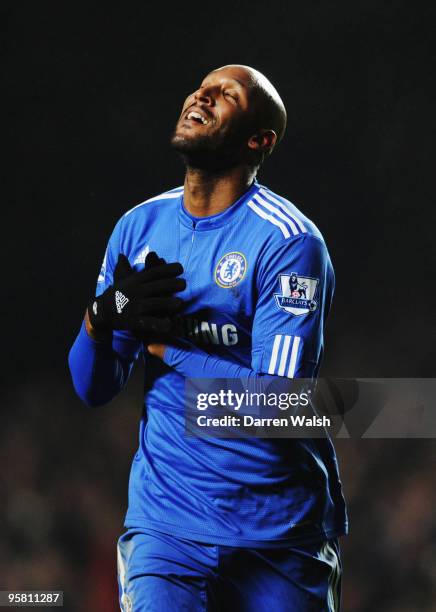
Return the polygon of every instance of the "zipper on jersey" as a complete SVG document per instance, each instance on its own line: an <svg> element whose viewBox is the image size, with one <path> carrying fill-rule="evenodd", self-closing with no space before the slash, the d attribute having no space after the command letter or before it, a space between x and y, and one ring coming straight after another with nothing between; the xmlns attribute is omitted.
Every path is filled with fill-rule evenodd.
<svg viewBox="0 0 436 612"><path fill-rule="evenodd" d="M188 270L188 268L192 253L195 239L196 231L196 226L195 221L192 221L191 238L189 248L186 257L185 261L181 261L181 223L179 218L178 231L178 254L177 261L183 265L184 271L182 277L186 279ZM191 288L188 282L185 292L184 300L189 300L191 292Z"/></svg>
<svg viewBox="0 0 436 612"><path fill-rule="evenodd" d="M193 249L194 241L195 241L196 229L196 225L194 220L192 223L192 227L191 242L187 257L186 262L184 266L185 271L187 271Z"/></svg>

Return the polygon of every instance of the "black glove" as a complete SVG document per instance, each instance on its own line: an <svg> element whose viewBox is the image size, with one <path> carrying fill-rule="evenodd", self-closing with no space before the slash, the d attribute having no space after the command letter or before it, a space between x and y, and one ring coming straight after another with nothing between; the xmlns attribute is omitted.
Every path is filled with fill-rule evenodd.
<svg viewBox="0 0 436 612"><path fill-rule="evenodd" d="M144 269L150 269L167 263L165 259L159 257L156 252L152 251L147 254L147 255L144 262ZM132 273L132 268L130 268L130 270ZM130 267L130 263L129 266Z"/></svg>
<svg viewBox="0 0 436 612"><path fill-rule="evenodd" d="M101 296L94 298L88 306L88 314L91 325L98 331L118 330L125 329L137 334L150 332L167 333L171 330L171 317L181 310L184 302L179 298L173 296L174 293L185 290L186 280L176 277L183 273L183 266L178 263L167 264L153 252L147 255L144 270L136 272L132 269L126 256L120 253L114 272L114 281Z"/></svg>

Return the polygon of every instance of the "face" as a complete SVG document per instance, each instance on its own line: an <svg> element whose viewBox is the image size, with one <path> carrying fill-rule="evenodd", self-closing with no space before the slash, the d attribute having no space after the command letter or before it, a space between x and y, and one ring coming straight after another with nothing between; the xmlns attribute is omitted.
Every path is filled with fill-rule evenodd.
<svg viewBox="0 0 436 612"><path fill-rule="evenodd" d="M228 67L209 73L196 91L189 95L184 104L171 141L174 148L187 157L189 163L206 166L215 163L223 165L231 165L237 163L248 149L247 144L251 134L253 104L252 95L252 81L248 72L243 69L235 67Z"/></svg>

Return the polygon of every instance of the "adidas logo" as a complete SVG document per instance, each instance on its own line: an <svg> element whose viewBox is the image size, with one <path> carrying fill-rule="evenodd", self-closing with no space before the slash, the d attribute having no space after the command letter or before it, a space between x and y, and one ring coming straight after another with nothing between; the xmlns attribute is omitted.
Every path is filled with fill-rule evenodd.
<svg viewBox="0 0 436 612"><path fill-rule="evenodd" d="M129 301L129 299L121 292L116 290L115 294L115 298L116 308L118 313L121 314L123 309Z"/></svg>
<svg viewBox="0 0 436 612"><path fill-rule="evenodd" d="M139 253L134 261L133 265L140 264L144 264L145 262L145 260L150 250L149 246L148 245Z"/></svg>

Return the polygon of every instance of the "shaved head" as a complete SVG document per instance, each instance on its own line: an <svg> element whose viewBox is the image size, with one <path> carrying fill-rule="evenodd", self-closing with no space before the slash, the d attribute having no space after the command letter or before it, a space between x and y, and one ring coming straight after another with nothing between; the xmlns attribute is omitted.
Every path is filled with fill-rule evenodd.
<svg viewBox="0 0 436 612"><path fill-rule="evenodd" d="M223 66L212 71L213 72L228 69L237 69L246 74L247 81L249 84L255 103L255 113L253 118L255 122L255 127L266 129L273 129L277 136L276 145L282 138L286 129L287 117L286 109L283 102L277 90L267 77L257 70L247 65L232 64Z"/></svg>

